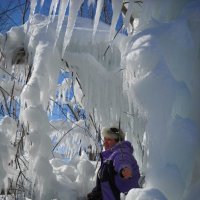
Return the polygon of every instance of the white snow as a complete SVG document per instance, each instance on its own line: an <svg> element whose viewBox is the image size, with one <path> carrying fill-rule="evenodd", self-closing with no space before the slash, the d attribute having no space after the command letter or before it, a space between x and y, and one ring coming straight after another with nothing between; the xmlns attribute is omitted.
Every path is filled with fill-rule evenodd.
<svg viewBox="0 0 200 200"><path fill-rule="evenodd" d="M167 200L167 198L158 190L154 188L151 188L147 189L134 189L130 190L130 191L127 196L126 199L127 200L133 200L131 199L140 200Z"/></svg>
<svg viewBox="0 0 200 200"><path fill-rule="evenodd" d="M74 1L62 0L60 4L58 17L54 15L60 2L54 0L51 5L50 12L53 16L49 17L34 14L37 1L31 1L31 19L26 25L13 28L4 36L0 36L1 57L0 62L0 103L5 107L14 99L20 106L19 118L21 126L10 115L1 119L0 126L0 187L9 188L8 178L16 179L20 169L16 168L15 157L18 147L11 145L20 139L20 134L24 133L24 150L21 158L26 164L28 169L22 164L25 175L35 186L31 191L35 196L26 193L28 199L59 199L74 200L84 198L95 184L96 168L96 162L91 162L86 154L89 149L93 152L101 150L96 129L120 122L121 127L126 133L126 138L132 142L141 171L145 176L145 182L143 188L131 190L125 198L127 200L192 200L199 200L200 175L199 171L200 165L199 155L200 151L200 114L199 110L200 94L199 63L200 1L159 1L154 0L144 1L139 15L137 15L138 25L129 36L119 34L113 41L112 50L109 49L104 57L104 53L115 31L115 27L120 13L122 1L112 1L114 15L111 27L99 22L102 5L98 0L94 26L89 19L77 18L77 14L83 1L79 0ZM53 110L53 101L63 106L67 104L73 107L76 102L84 108L87 119L92 115L97 127L93 127L91 121L82 119L76 122L66 113L69 118L65 120L49 121L47 109ZM70 79L59 80L59 73L66 71L74 75ZM73 83L75 96L70 100L65 97ZM15 62L22 47L27 53L19 63ZM10 96L6 102L4 96L12 92L13 83L17 79L12 98ZM31 77L27 80L27 71L31 65ZM128 10L126 22L126 27L132 10ZM69 3L69 18L64 16ZM134 9L135 5L130 4L130 9ZM80 147L83 151L80 157ZM95 2L89 1L89 5ZM25 186L30 187L30 183Z"/></svg>

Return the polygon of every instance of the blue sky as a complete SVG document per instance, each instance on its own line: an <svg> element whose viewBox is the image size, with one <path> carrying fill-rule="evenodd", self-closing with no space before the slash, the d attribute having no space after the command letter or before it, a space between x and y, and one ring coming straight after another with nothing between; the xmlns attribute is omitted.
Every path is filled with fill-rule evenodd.
<svg viewBox="0 0 200 200"><path fill-rule="evenodd" d="M22 18L26 0L1 0L0 3L0 32L5 32L9 30L12 26L17 26L22 24ZM88 9L87 2L87 0L84 0L84 2L81 11L79 12L79 16L80 14L84 17L90 18L94 16L95 13L93 8L91 5ZM107 12L105 15L102 11L101 20L103 21L107 21L105 22L109 24L111 23L112 13L112 8L111 3L109 0L105 0L106 4L105 5L107 8ZM44 0L44 4L41 9L39 2L36 8L36 13L40 13L46 15L48 15L51 2L51 0ZM122 17L121 16L117 24L117 28L118 30L120 26L121 28L122 21ZM29 14L29 10L27 10L25 17L25 21L29 20L28 19ZM96 5L94 5L95 9ZM8 12L4 11L8 10ZM37 1L40 2L39 0ZM67 14L68 10L66 13Z"/></svg>

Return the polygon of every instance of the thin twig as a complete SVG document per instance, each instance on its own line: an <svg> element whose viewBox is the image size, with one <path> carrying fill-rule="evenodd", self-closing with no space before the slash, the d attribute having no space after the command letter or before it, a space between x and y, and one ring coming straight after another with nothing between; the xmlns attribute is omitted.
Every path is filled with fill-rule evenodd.
<svg viewBox="0 0 200 200"><path fill-rule="evenodd" d="M9 96L11 96L10 103L9 110L11 110L12 104L12 100L14 97L14 95L12 94L14 94L15 82L14 80L13 86L11 91L11 95Z"/></svg>
<svg viewBox="0 0 200 200"><path fill-rule="evenodd" d="M19 105L20 105L18 101L17 103L17 99L16 101L15 98L10 95L4 88L0 86L1 93L2 92L4 92L9 96Z"/></svg>
<svg viewBox="0 0 200 200"><path fill-rule="evenodd" d="M24 5L26 3L22 3L22 4L16 6L10 9L4 11L0 13L0 16L4 15L9 12L14 10L19 7Z"/></svg>
<svg viewBox="0 0 200 200"><path fill-rule="evenodd" d="M114 40L122 28L123 26L123 24L122 24L116 33L112 41ZM109 44L103 55L104 58L107 52L111 46L111 44Z"/></svg>
<svg viewBox="0 0 200 200"><path fill-rule="evenodd" d="M0 86L0 90L2 94L3 95L4 101L5 102L5 106L8 114L11 117L10 111L7 102L4 92L3 91L6 91ZM3 91L2 90L3 90Z"/></svg>
<svg viewBox="0 0 200 200"><path fill-rule="evenodd" d="M10 76L11 76L11 79L16 79L18 78L14 77L15 76L11 74L1 67L0 68L2 70Z"/></svg>
<svg viewBox="0 0 200 200"><path fill-rule="evenodd" d="M63 135L56 144L53 148L52 151L56 150L55 149L63 139L68 133L74 129L74 127L68 130L68 131L63 134Z"/></svg>

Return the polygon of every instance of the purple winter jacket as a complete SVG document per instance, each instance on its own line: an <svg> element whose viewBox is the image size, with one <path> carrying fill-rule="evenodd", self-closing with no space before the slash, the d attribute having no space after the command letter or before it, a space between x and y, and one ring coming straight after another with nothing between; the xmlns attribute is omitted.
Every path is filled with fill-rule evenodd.
<svg viewBox="0 0 200 200"><path fill-rule="evenodd" d="M114 147L101 153L101 164L98 175L99 182L101 190L102 198L104 200L116 200L120 199L120 193L127 193L130 189L139 187L138 181L140 177L139 167L138 166L137 162L132 154L133 154L133 148L130 142L126 141L122 141L118 143L114 146ZM101 175L104 170L107 164L109 160L110 162L111 160L114 173L113 177L113 183L109 181L110 172L106 174L106 173L103 172L104 175L102 177ZM121 175L121 171L124 167L128 167L132 169L132 171L133 177L132 177L128 179L124 179ZM115 185L114 189L113 185Z"/></svg>

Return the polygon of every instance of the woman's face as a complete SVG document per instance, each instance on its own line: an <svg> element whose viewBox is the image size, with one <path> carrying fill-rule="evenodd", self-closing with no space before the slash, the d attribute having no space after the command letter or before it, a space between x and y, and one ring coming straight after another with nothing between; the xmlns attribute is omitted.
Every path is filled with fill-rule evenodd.
<svg viewBox="0 0 200 200"><path fill-rule="evenodd" d="M104 144L103 144L105 148L105 150L107 150L113 147L117 142L115 139L111 138L104 137Z"/></svg>

